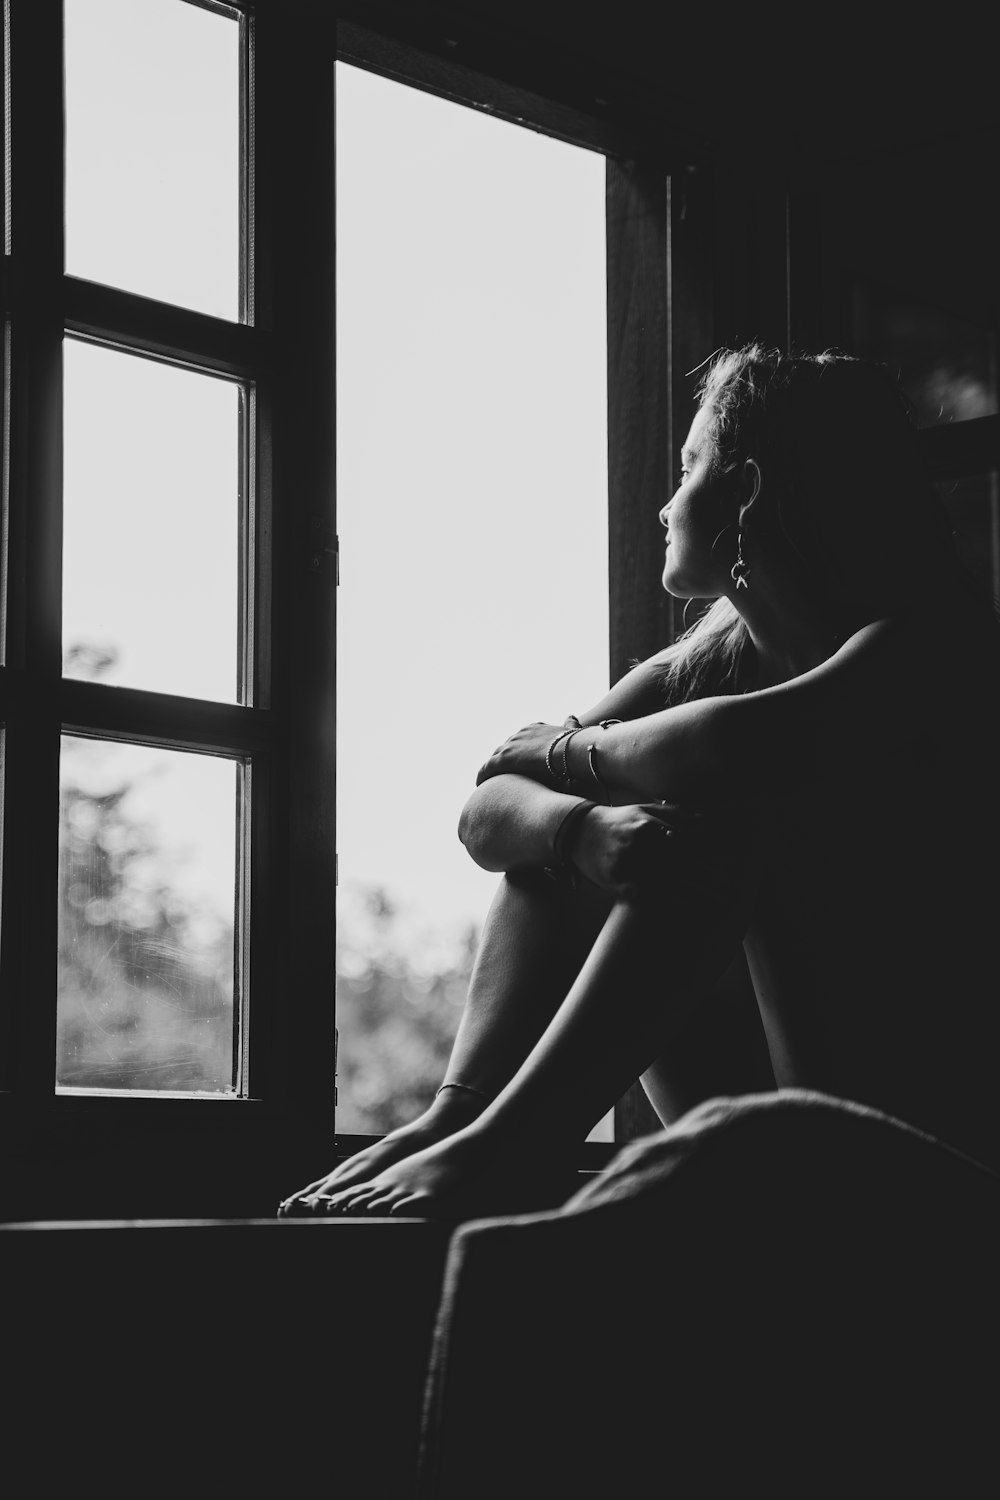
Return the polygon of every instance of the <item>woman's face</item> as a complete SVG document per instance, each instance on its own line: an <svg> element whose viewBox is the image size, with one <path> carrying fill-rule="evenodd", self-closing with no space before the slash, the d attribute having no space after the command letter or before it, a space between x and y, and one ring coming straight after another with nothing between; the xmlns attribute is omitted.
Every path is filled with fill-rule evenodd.
<svg viewBox="0 0 1000 1500"><path fill-rule="evenodd" d="M733 474L714 474L710 411L703 406L694 418L681 454L682 470L678 488L659 516L667 530L666 553L662 579L663 587L677 598L716 598L732 587L731 568L736 556L739 486Z"/></svg>

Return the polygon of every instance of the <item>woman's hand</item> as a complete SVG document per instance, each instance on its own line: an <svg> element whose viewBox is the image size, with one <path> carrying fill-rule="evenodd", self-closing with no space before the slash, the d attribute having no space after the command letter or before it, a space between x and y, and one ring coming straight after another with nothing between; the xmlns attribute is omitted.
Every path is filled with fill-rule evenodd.
<svg viewBox="0 0 1000 1500"><path fill-rule="evenodd" d="M518 730L498 747L479 770L476 780L477 786L492 777L504 774L520 775L553 787L558 785L558 776L553 777L546 764L546 755L554 739L562 733L572 731L580 726L578 721L571 717L562 726L538 722ZM555 750L555 765L560 765L562 743Z"/></svg>
<svg viewBox="0 0 1000 1500"><path fill-rule="evenodd" d="M617 896L627 895L634 887L663 883L677 874L679 852L686 842L684 835L690 826L698 821L698 814L682 813L678 808L658 803L610 807L596 805L576 822L570 833L569 847L562 852L586 878L599 887Z"/></svg>

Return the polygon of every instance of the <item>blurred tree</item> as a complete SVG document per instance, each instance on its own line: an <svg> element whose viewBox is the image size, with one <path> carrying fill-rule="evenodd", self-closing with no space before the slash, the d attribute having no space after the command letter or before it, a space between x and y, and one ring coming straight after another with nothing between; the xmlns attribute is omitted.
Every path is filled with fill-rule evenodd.
<svg viewBox="0 0 1000 1500"><path fill-rule="evenodd" d="M338 915L337 1019L340 1036L338 1130L345 1133L379 1134L411 1120L428 1105L442 1079L466 994L478 936L472 926L446 944L414 931L385 889L358 887L343 892Z"/></svg>
<svg viewBox="0 0 1000 1500"><path fill-rule="evenodd" d="M57 1080L63 1086L129 1089L226 1091L233 1087L233 921L210 923L172 888L156 835L135 816L128 800L134 784L125 778L96 790L86 741L66 736L61 747L59 999L57 1014ZM67 669L76 677L100 678L118 659L114 649L81 642L67 650Z"/></svg>
<svg viewBox="0 0 1000 1500"><path fill-rule="evenodd" d="M219 922L205 934L205 913L194 910L172 881L155 833L136 816L129 799L134 783L125 777L96 786L85 741L68 737L63 741L61 814L58 1078L61 1085L126 1089L225 1091L233 1087L233 923ZM338 914L338 1025L341 1037L338 1130L348 1133L381 1133L415 1117L429 1102L443 1074L465 995L478 935L472 927L442 943L415 929L385 889L365 887L342 891ZM113 650L84 643L70 648L67 664L76 676L99 678L117 659Z"/></svg>
<svg viewBox="0 0 1000 1500"><path fill-rule="evenodd" d="M220 924L209 944L193 944L188 933L193 915L163 879L148 879L157 868L155 839L128 812L128 782L97 795L72 779L73 749L64 741L61 811L58 1079L64 1086L225 1091L233 1086L233 925Z"/></svg>

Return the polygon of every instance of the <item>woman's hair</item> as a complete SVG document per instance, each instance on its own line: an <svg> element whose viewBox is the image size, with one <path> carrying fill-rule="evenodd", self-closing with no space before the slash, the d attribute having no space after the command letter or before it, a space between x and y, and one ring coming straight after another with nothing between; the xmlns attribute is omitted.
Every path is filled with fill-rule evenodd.
<svg viewBox="0 0 1000 1500"><path fill-rule="evenodd" d="M945 509L925 472L910 407L895 378L880 366L833 350L816 355L788 355L755 344L716 353L698 384L696 397L710 415L711 464L717 473L729 472L753 458L763 475L755 533L781 549L809 592L825 599L842 635L912 600L916 580L953 545ZM745 690L748 677L743 660L749 635L732 602L720 597L674 645L663 676L670 700Z"/></svg>

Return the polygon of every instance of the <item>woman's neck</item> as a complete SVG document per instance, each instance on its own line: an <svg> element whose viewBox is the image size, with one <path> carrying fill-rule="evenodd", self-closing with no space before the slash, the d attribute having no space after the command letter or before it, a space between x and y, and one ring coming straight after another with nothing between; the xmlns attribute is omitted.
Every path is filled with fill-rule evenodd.
<svg viewBox="0 0 1000 1500"><path fill-rule="evenodd" d="M839 648L846 636L833 619L831 611L816 600L792 601L759 589L733 601L743 618L755 650L760 688L770 686L801 675L826 660Z"/></svg>

